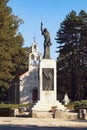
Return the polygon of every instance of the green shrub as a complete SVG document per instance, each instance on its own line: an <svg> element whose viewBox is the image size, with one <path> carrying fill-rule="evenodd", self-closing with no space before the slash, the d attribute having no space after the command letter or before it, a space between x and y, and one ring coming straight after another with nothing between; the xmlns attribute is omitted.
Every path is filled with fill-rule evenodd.
<svg viewBox="0 0 87 130"><path fill-rule="evenodd" d="M69 105L65 105L67 108L68 109L71 111L75 110L74 109L74 104L72 103L67 104Z"/></svg>
<svg viewBox="0 0 87 130"><path fill-rule="evenodd" d="M0 108L5 108L16 109L20 107L29 107L31 105L29 104L0 104Z"/></svg>
<svg viewBox="0 0 87 130"><path fill-rule="evenodd" d="M78 111L78 109L83 109L81 108L86 109L87 109L87 100L83 100L79 101L75 101L74 103L74 107L75 111Z"/></svg>
<svg viewBox="0 0 87 130"><path fill-rule="evenodd" d="M12 116L12 111L15 109L19 109L21 107L30 107L30 105L28 104L0 104L0 116Z"/></svg>
<svg viewBox="0 0 87 130"><path fill-rule="evenodd" d="M73 110L77 112L78 112L78 109L83 109L81 108L86 109L87 109L87 100L80 100L82 101L78 101L72 102L67 105L66 104L67 109L71 110L72 111Z"/></svg>

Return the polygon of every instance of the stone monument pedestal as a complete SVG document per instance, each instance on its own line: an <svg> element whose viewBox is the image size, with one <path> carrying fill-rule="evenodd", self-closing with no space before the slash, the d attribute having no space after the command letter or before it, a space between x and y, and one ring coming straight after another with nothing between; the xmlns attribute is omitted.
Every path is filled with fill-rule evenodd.
<svg viewBox="0 0 87 130"><path fill-rule="evenodd" d="M65 111L66 108L58 101L56 97L57 97L57 90L56 83L57 85L56 78L57 80L56 75L57 75L56 72L56 62L52 59L42 59L40 63L39 70L39 81L40 79L39 84L40 82L39 87L38 96L39 98L37 103L33 106L32 111L32 117L44 117L49 118L47 117L52 117L52 109L53 107L60 110Z"/></svg>

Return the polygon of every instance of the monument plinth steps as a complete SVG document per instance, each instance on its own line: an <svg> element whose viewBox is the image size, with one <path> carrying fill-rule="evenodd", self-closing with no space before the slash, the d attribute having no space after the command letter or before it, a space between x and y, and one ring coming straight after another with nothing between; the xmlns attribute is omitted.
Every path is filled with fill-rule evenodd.
<svg viewBox="0 0 87 130"><path fill-rule="evenodd" d="M56 110L58 110L62 111L66 111L66 107L65 107L58 101L53 101L55 102L51 101L39 101L33 106L32 111L32 117L36 117L41 118L39 117L44 118L53 118L54 114L55 115L54 111L52 111L53 106L56 112Z"/></svg>
<svg viewBox="0 0 87 130"><path fill-rule="evenodd" d="M39 101L34 105L32 109L34 110L41 111L49 111L53 108L51 107L54 107L59 110L65 111L66 109L67 108L63 106L65 105L62 105L59 101L55 100L56 101Z"/></svg>

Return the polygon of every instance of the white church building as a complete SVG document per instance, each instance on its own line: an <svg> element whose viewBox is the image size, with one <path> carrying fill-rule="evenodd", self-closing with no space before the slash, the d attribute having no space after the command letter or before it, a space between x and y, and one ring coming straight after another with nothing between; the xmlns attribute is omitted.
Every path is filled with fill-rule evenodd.
<svg viewBox="0 0 87 130"><path fill-rule="evenodd" d="M34 103L38 100L38 96L39 80L39 74L38 76L39 70L39 64L42 58L41 52L40 54L38 51L38 45L34 40L34 42L30 48L29 58L29 62L28 71L25 72L19 76L19 85L20 99L20 103Z"/></svg>

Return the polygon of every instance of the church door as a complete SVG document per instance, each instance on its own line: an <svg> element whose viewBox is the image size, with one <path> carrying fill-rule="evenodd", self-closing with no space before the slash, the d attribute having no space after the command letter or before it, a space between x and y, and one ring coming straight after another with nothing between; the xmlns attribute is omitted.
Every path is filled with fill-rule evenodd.
<svg viewBox="0 0 87 130"><path fill-rule="evenodd" d="M32 98L33 102L34 104L38 99L38 90L36 89L34 89L32 95L33 100Z"/></svg>

